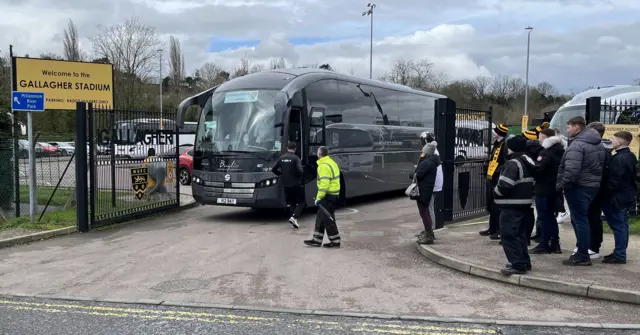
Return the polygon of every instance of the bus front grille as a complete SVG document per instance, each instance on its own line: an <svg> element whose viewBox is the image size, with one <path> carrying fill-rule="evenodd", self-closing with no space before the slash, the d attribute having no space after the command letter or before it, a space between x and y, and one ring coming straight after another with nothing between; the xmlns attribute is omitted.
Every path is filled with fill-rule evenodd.
<svg viewBox="0 0 640 335"><path fill-rule="evenodd" d="M205 188L205 196L221 198L251 199L254 193L254 189L244 189L228 188L210 187Z"/></svg>

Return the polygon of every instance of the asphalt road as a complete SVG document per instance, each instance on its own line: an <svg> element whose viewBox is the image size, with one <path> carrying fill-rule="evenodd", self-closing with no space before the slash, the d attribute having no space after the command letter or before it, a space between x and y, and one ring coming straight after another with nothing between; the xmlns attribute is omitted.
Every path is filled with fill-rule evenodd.
<svg viewBox="0 0 640 335"><path fill-rule="evenodd" d="M539 335L545 334L582 335L608 334L613 335L626 335L637 334L638 330L613 330L553 327L503 326L481 324L421 322L343 317L329 317L247 311L141 305L130 305L56 300L0 298L0 334L35 334L58 335L93 334L91 335L136 334L275 334L281 335L324 334L395 334L444 335L467 334L485 335L492 334L514 335L518 334Z"/></svg>

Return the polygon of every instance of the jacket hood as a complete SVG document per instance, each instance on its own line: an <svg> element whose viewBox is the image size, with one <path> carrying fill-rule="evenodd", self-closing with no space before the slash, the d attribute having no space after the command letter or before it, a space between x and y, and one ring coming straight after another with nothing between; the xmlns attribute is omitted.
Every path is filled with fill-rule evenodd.
<svg viewBox="0 0 640 335"><path fill-rule="evenodd" d="M434 155L437 147L437 142L435 141L431 141L433 142L428 143L422 148L422 152L426 155Z"/></svg>
<svg viewBox="0 0 640 335"><path fill-rule="evenodd" d="M429 154L425 155L424 160L429 160L435 163L437 167L438 166L441 165L441 160L439 155L436 155L432 153L433 154Z"/></svg>
<svg viewBox="0 0 640 335"><path fill-rule="evenodd" d="M602 139L602 145L604 146L607 151L612 152L613 150L612 144L611 140L606 139Z"/></svg>
<svg viewBox="0 0 640 335"><path fill-rule="evenodd" d="M525 163L531 166L535 166L535 163L526 153L522 152L515 152L509 156L509 159L514 159L520 157L521 155Z"/></svg>
<svg viewBox="0 0 640 335"><path fill-rule="evenodd" d="M542 142L542 146L546 149L550 148L555 145L557 144L561 144L562 148L566 150L567 145L567 141L563 138L560 136L553 136L548 138L547 138Z"/></svg>
<svg viewBox="0 0 640 335"><path fill-rule="evenodd" d="M602 138L601 138L599 133L595 130L590 128L586 128L580 132L577 136L575 136L574 140L583 142L594 145L597 145L602 143Z"/></svg>

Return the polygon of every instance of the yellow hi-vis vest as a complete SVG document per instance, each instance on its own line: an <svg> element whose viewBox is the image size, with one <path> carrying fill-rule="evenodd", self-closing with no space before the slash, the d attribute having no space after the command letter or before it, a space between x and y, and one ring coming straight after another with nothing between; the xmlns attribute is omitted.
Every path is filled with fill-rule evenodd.
<svg viewBox="0 0 640 335"><path fill-rule="evenodd" d="M340 171L338 165L328 156L320 158L317 162L317 187L318 191L316 196L316 200L321 200L327 195L339 195L340 191Z"/></svg>

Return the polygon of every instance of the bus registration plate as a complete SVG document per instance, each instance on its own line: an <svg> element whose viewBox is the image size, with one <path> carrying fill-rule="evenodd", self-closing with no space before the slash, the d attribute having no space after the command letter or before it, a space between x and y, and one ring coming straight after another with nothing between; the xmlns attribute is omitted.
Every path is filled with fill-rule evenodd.
<svg viewBox="0 0 640 335"><path fill-rule="evenodd" d="M222 204L231 204L235 205L236 203L236 199L226 198L218 198L217 201L217 203Z"/></svg>

